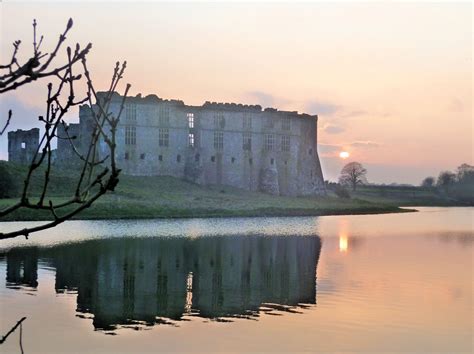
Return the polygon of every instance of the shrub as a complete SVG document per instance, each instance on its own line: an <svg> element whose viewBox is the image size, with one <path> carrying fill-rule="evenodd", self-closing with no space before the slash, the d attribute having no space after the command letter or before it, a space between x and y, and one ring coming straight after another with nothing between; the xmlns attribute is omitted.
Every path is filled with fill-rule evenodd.
<svg viewBox="0 0 474 354"><path fill-rule="evenodd" d="M334 192L339 198L350 199L351 197L349 192L345 187L340 185L336 185Z"/></svg>
<svg viewBox="0 0 474 354"><path fill-rule="evenodd" d="M9 198L16 197L17 195L17 189L18 189L14 179L12 175L8 169L5 163L1 163L0 166L0 199L5 198Z"/></svg>

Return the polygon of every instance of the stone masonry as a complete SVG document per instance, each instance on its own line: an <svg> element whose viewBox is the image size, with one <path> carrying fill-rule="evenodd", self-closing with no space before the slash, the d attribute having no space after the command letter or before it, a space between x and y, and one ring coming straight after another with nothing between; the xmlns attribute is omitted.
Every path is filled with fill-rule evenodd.
<svg viewBox="0 0 474 354"><path fill-rule="evenodd" d="M39 144L39 128L34 128L30 130L23 130L19 129L15 131L8 132L8 157L9 161L21 164L30 164L35 154Z"/></svg>
<svg viewBox="0 0 474 354"><path fill-rule="evenodd" d="M320 195L325 193L324 181L317 150L317 116L268 108L262 110L261 106L226 103L207 102L201 106L189 106L178 100L165 100L154 95L127 97L124 111L121 117L116 136L117 145L116 160L124 174L143 176L168 175L188 180L203 185L225 185L277 195L301 196L308 195ZM76 136L75 143L80 151L86 148L93 124L92 111L97 108L85 105L80 108L80 124L70 124L68 134ZM57 157L59 163L72 160L73 152L67 140L59 139ZM110 108L112 114L118 115L122 97L115 93ZM104 157L108 151L102 142L101 150ZM64 136L63 127L57 131L59 136Z"/></svg>

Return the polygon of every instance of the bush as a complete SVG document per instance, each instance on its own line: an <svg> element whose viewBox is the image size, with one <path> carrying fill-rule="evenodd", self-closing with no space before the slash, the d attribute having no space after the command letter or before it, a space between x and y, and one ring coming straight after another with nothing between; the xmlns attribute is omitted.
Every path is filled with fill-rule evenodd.
<svg viewBox="0 0 474 354"><path fill-rule="evenodd" d="M17 195L17 189L18 189L14 179L12 175L8 169L5 163L0 163L0 199L5 198L9 198L16 197Z"/></svg>
<svg viewBox="0 0 474 354"><path fill-rule="evenodd" d="M334 190L335 193L339 198L350 199L351 197L349 192L344 186L338 185L337 184Z"/></svg>

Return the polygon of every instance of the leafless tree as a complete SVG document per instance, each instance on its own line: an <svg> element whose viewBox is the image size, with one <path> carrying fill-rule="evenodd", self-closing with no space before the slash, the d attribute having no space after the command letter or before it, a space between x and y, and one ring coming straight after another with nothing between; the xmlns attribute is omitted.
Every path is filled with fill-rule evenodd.
<svg viewBox="0 0 474 354"><path fill-rule="evenodd" d="M366 177L367 171L359 162L352 162L345 165L341 171L341 174L339 178L339 183L342 185L347 185L351 186L353 191L357 190L356 189L357 185L361 185L366 183L367 181Z"/></svg>
<svg viewBox="0 0 474 354"><path fill-rule="evenodd" d="M87 56L92 46L90 42L83 50L77 43L74 50L67 46L65 62L57 65L52 64L66 40L66 36L74 22L69 18L65 31L60 35L57 43L52 52L42 54L41 47L43 36L37 39L37 22L33 20L33 51L30 58L25 63L19 63L18 54L21 41L13 42L13 52L10 62L5 65L0 65L0 94L13 90L39 79L48 78L55 81L47 84L46 114L38 117L44 129L39 144L28 168L20 198L16 203L0 211L0 218L22 209L48 210L52 220L38 226L4 233L0 232L0 240L20 236L28 237L31 233L51 228L67 220L87 208L108 191L113 191L117 184L120 171L115 161L116 131L130 85L126 85L118 114L114 116L109 110L111 101L126 68L126 62L116 63L108 91L98 99L87 65ZM65 201L55 202L48 196L48 190L54 165L52 159L52 143L55 138L68 140L81 163L78 175L74 177L76 181L73 195ZM91 111L94 123L90 143L84 153L74 147L75 136L58 137L58 126L64 124L64 115L74 107L87 103L93 107L93 99L95 104ZM42 173L42 187L40 196L31 197L31 178ZM76 97L75 87L82 80L87 85L86 92ZM99 142L106 142L108 156L99 156ZM10 109L0 133L4 133L14 114Z"/></svg>

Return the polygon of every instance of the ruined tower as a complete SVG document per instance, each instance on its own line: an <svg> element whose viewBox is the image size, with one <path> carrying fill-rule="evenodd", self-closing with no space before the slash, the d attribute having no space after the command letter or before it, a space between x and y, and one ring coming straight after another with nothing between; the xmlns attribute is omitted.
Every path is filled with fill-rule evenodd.
<svg viewBox="0 0 474 354"><path fill-rule="evenodd" d="M35 154L39 144L39 128L34 128L29 130L23 130L19 129L15 131L8 132L8 157L9 161L21 164L30 164Z"/></svg>

